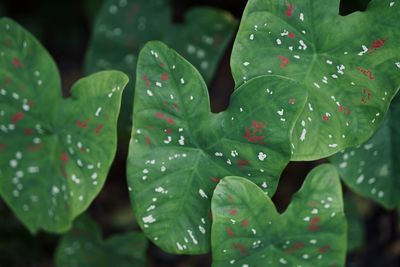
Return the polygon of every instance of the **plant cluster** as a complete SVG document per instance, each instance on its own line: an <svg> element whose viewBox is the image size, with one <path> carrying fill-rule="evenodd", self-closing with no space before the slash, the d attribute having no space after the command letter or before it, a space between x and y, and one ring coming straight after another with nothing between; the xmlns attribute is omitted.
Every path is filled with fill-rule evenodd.
<svg viewBox="0 0 400 267"><path fill-rule="evenodd" d="M221 113L212 113L207 88L236 28L237 22L226 12L209 8L199 8L189 11L184 24L173 23L169 2L158 0L107 0L97 17L85 64L86 76L73 85L70 98L62 98L58 70L50 55L32 35L11 19L0 18L0 196L32 234L40 230L64 235L57 250L56 263L60 266L146 266L145 253L149 240L170 254L202 254L211 252L214 266L344 266L348 247L348 227L352 227L352 216L344 208L341 181L356 192L390 209L400 207L398 167L399 129L396 119L399 112L399 99L393 100L400 86L400 38L398 17L400 6L399 0L372 0L366 11L339 16L339 0L300 0L296 1L250 0L245 8L232 50L231 65L235 86L228 108ZM102 189L117 149L117 136L121 150L128 150L127 181L132 207L141 230L102 240L99 227L86 215L82 215ZM290 161L311 161L325 158L331 162L313 168L285 212L280 214L271 200L277 190L281 174Z"/></svg>

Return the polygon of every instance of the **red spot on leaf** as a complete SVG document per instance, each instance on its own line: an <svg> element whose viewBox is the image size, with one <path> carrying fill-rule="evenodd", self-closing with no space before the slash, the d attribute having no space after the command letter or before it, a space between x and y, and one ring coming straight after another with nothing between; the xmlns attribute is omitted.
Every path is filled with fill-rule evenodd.
<svg viewBox="0 0 400 267"><path fill-rule="evenodd" d="M159 112L158 112L155 114L156 118L160 119L164 119L165 117L165 115Z"/></svg>
<svg viewBox="0 0 400 267"><path fill-rule="evenodd" d="M319 228L318 224L320 221L321 220L320 217L313 217L310 221L310 223L307 229L307 230L311 232L320 230L320 226Z"/></svg>
<svg viewBox="0 0 400 267"><path fill-rule="evenodd" d="M7 145L5 144L0 144L0 151L3 151L7 149Z"/></svg>
<svg viewBox="0 0 400 267"><path fill-rule="evenodd" d="M319 253L323 254L324 253L331 249L331 247L328 243L328 245L326 245L322 247L318 248Z"/></svg>
<svg viewBox="0 0 400 267"><path fill-rule="evenodd" d="M67 163L69 158L67 153L63 152L61 155L61 161L64 163L62 164L66 164Z"/></svg>
<svg viewBox="0 0 400 267"><path fill-rule="evenodd" d="M161 62L160 64L159 64L161 68L165 68L165 64Z"/></svg>
<svg viewBox="0 0 400 267"><path fill-rule="evenodd" d="M13 58L12 63L14 66L14 67L19 68L25 67L24 66L21 61L17 58Z"/></svg>
<svg viewBox="0 0 400 267"><path fill-rule="evenodd" d="M179 108L178 105L174 103L175 104L172 104L173 109L177 112L179 112Z"/></svg>
<svg viewBox="0 0 400 267"><path fill-rule="evenodd" d="M362 68L358 68L359 72L363 74L368 77L369 80L375 80L375 78L371 70L369 70Z"/></svg>
<svg viewBox="0 0 400 267"><path fill-rule="evenodd" d="M100 125L102 124L98 125L95 129L95 134L99 134L104 127L104 125Z"/></svg>
<svg viewBox="0 0 400 267"><path fill-rule="evenodd" d="M264 136L258 135L258 133L261 133L265 127L266 126L262 123L254 120L253 119L251 129L247 127L245 127L245 134L243 137L248 141L252 143L255 143L264 144L264 142L260 142L266 137Z"/></svg>
<svg viewBox="0 0 400 267"><path fill-rule="evenodd" d="M158 112L155 114L156 118L165 120L167 123L171 125L174 124L174 120L172 118L168 117L165 115L159 112Z"/></svg>
<svg viewBox="0 0 400 267"><path fill-rule="evenodd" d="M290 62L291 61L287 58L283 56L279 55L280 56L276 56L280 59L281 63L280 61L280 68L285 68Z"/></svg>
<svg viewBox="0 0 400 267"><path fill-rule="evenodd" d="M293 14L294 9L294 5L292 3L288 3L287 1L286 5L286 9L285 13L287 17L291 17Z"/></svg>
<svg viewBox="0 0 400 267"><path fill-rule="evenodd" d="M242 256L244 256L248 254L248 252L246 246L245 246L242 244L233 244L233 247L234 249L239 251Z"/></svg>
<svg viewBox="0 0 400 267"><path fill-rule="evenodd" d="M288 36L288 37L292 39L295 38L296 35L294 33L290 33L289 31Z"/></svg>
<svg viewBox="0 0 400 267"><path fill-rule="evenodd" d="M256 132L263 132L261 131L265 128L265 124L261 123L263 122L260 122L253 120L252 123L253 131Z"/></svg>
<svg viewBox="0 0 400 267"><path fill-rule="evenodd" d="M147 134L145 137L146 144L149 145L151 144L150 138Z"/></svg>
<svg viewBox="0 0 400 267"><path fill-rule="evenodd" d="M215 177L211 177L211 181L215 183L217 183L221 180L219 178Z"/></svg>
<svg viewBox="0 0 400 267"><path fill-rule="evenodd" d="M87 119L85 122L78 120L77 120L76 124L78 128L84 129L87 128L87 123L91 120Z"/></svg>
<svg viewBox="0 0 400 267"><path fill-rule="evenodd" d="M330 121L328 120L330 119L328 115L324 114L322 117L323 121L328 122L326 121Z"/></svg>
<svg viewBox="0 0 400 267"><path fill-rule="evenodd" d="M361 103L366 104L371 100L372 96L372 92L366 88L362 88L361 91Z"/></svg>
<svg viewBox="0 0 400 267"><path fill-rule="evenodd" d="M163 81L167 81L168 79L168 74L164 72L163 74L162 72L161 79Z"/></svg>
<svg viewBox="0 0 400 267"><path fill-rule="evenodd" d="M305 247L304 243L298 242L300 243L296 243L294 244L290 247L286 249L285 248L285 253L286 253L290 254L295 252L299 250L304 248Z"/></svg>
<svg viewBox="0 0 400 267"><path fill-rule="evenodd" d="M226 228L226 232L228 233L229 237L233 238L234 237L234 233L228 225Z"/></svg>
<svg viewBox="0 0 400 267"><path fill-rule="evenodd" d="M374 41L373 41L371 46L373 50L374 48L375 50L383 47L386 41L385 39L378 39Z"/></svg>
<svg viewBox="0 0 400 267"><path fill-rule="evenodd" d="M149 88L151 87L151 83L149 79L145 74L142 78L143 78L143 79L146 83L146 87Z"/></svg>
<svg viewBox="0 0 400 267"><path fill-rule="evenodd" d="M237 209L233 208L232 210L231 208L230 215L235 216L239 213L238 212Z"/></svg>
<svg viewBox="0 0 400 267"><path fill-rule="evenodd" d="M33 132L31 128L24 128L24 135L29 136L30 134L31 136Z"/></svg>
<svg viewBox="0 0 400 267"><path fill-rule="evenodd" d="M260 142L266 137L264 136L258 136L254 133L248 128L246 126L245 131L245 135L243 137L248 141L251 143L258 143L263 144L263 142Z"/></svg>
<svg viewBox="0 0 400 267"><path fill-rule="evenodd" d="M241 169L242 169L249 165L250 162L248 160L242 159L238 159L236 163L240 170Z"/></svg>
<svg viewBox="0 0 400 267"><path fill-rule="evenodd" d="M24 113L22 112L18 112L16 113L12 116L11 121L14 125L15 124L24 118Z"/></svg>
<svg viewBox="0 0 400 267"><path fill-rule="evenodd" d="M244 228L248 227L249 223L247 219L244 219L241 223L242 227L244 227Z"/></svg>

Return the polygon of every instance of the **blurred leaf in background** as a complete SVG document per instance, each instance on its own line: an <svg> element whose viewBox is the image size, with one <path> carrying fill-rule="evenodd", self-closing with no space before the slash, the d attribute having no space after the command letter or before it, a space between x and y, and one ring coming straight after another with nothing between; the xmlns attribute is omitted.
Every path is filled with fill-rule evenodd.
<svg viewBox="0 0 400 267"><path fill-rule="evenodd" d="M92 27L93 27L97 14L98 14L103 2L105 1L101 0L83 0L82 3L84 10L84 11L86 18Z"/></svg>
<svg viewBox="0 0 400 267"><path fill-rule="evenodd" d="M82 266L89 267L108 267L112 266L125 267L129 267L133 266L138 267L146 266L146 251L148 244L146 239L143 234L136 232L132 232L124 234L114 235L103 241L100 228L88 216L84 215L75 221L73 229L62 238L56 252L56 265L59 267L78 267Z"/></svg>
<svg viewBox="0 0 400 267"><path fill-rule="evenodd" d="M343 180L351 189L358 193L375 201L388 209L398 207L400 207L400 127L399 119L400 115L400 94L392 102L384 123L371 139L363 145L354 149L348 149L331 157L331 161L336 165Z"/></svg>
<svg viewBox="0 0 400 267"><path fill-rule="evenodd" d="M4 267L13 266L38 266L36 264L40 263L40 267L52 266L52 253L53 247L56 247L58 236L41 233L33 237L31 234L5 205L0 198L0 266Z"/></svg>
<svg viewBox="0 0 400 267"><path fill-rule="evenodd" d="M194 8L187 13L182 23L174 23L173 18L173 11L170 1L162 0L110 0L105 2L98 15L85 61L85 71L89 73L106 69L117 69L125 72L130 76L131 81L124 93L123 102L119 123L120 138L121 144L127 144L130 136L133 98L133 87L135 83L136 67L137 58L139 51L146 42L153 40L161 40L177 50L193 64L198 68L207 82L211 81L221 58L234 33L237 24L234 18L227 12L211 8Z"/></svg>

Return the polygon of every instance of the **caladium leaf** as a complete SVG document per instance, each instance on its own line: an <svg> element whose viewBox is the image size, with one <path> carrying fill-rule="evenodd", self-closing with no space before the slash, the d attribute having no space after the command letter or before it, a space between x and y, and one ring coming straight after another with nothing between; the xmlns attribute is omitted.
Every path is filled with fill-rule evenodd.
<svg viewBox="0 0 400 267"><path fill-rule="evenodd" d="M237 24L233 17L226 12L210 8L196 8L189 11L186 15L183 23L173 23L171 2L167 0L110 0L105 2L97 18L91 42L85 62L87 73L111 68L120 70L129 73L132 86L128 86L124 94L120 122L120 134L122 138L128 136L131 129L131 116L133 97L133 87L138 53L147 41L160 40L170 45L183 55L198 68L207 82L211 81L220 60L226 48L234 33Z"/></svg>
<svg viewBox="0 0 400 267"><path fill-rule="evenodd" d="M332 266L344 266L346 252L347 234L347 226L343 210L342 195L339 177L334 167L329 165L321 165L313 170L307 177L302 188L294 197L288 208L283 214L279 214L270 198L254 184L244 178L236 177L226 177L218 184L212 199L212 212L213 216L212 239L213 266Z"/></svg>
<svg viewBox="0 0 400 267"><path fill-rule="evenodd" d="M400 86L400 37L398 17L400 10L400 0L374 0L370 3L366 12L357 12L344 17L339 15L339 0L301 0L295 1L251 0L246 7L233 51L231 63L235 80L238 85L254 77L265 74L272 74L292 78L305 86L308 92L308 101L298 121L292 136L294 154L292 160L311 160L325 157L349 147L364 143L376 131L383 119L391 100Z"/></svg>
<svg viewBox="0 0 400 267"><path fill-rule="evenodd" d="M119 111L122 91L129 79L123 73L112 71L98 73L78 81L71 90L72 98L62 99L60 80L57 68L52 59L38 41L18 24L4 17L0 23L0 194L16 214L32 233L40 228L54 232L66 231L71 225L71 221L86 209L102 187L116 150L116 124Z"/></svg>
<svg viewBox="0 0 400 267"><path fill-rule="evenodd" d="M275 192L281 172L290 160L290 132L299 113L305 102L304 90L294 91L289 89L300 85L288 79L277 77L260 77L248 82L231 97L230 106L226 111L218 114L211 114L207 88L199 73L184 59L160 42L152 42L145 46L139 57L134 107L134 123L128 161L128 181L132 191L131 197L137 218L145 234L164 250L173 253L206 253L209 249L210 218L209 213L212 193L219 179L228 175L236 174L248 177L270 195Z"/></svg>
<svg viewBox="0 0 400 267"><path fill-rule="evenodd" d="M387 114L386 121L373 137L363 145L355 149L348 149L330 158L333 163L337 166L341 177L346 184L354 191L379 203L387 208L391 208L400 207L400 194L399 196L400 186L399 168L400 160L399 156L400 150L400 128L398 120L400 113L400 96L396 96L390 108L390 112Z"/></svg>
<svg viewBox="0 0 400 267"><path fill-rule="evenodd" d="M129 267L133 266L138 267L146 266L146 251L148 244L147 240L143 234L138 232L134 232L112 236L106 240L102 239L101 229L90 219L86 216L82 216L76 220L72 230L63 236L56 251L56 265L60 267L78 267L82 266L89 267L105 267L114 266Z"/></svg>

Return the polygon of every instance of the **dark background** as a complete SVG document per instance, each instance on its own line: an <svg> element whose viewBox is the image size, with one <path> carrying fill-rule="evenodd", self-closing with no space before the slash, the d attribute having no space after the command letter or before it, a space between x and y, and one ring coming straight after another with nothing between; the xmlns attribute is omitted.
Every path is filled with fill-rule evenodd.
<svg viewBox="0 0 400 267"><path fill-rule="evenodd" d="M58 64L63 82L63 95L68 95L70 86L82 76L82 66L91 31L91 26L102 0L42 0L32 1L10 0L0 0L0 16L7 16L17 21L34 34L45 46ZM399 213L395 211L386 211L368 200L355 196L345 187L346 194L357 204L364 227L364 244L348 254L348 267L400 267L400 258ZM59 236L43 233L33 236L23 227L4 203L0 199L0 266L53 266L53 255ZM116 233L138 229L130 206L125 178L125 153L118 153L104 188L89 209L89 213L102 228L105 237ZM290 201L291 195L299 189L307 173L315 166L323 161L317 162L299 162L289 164L282 177L278 191L273 200L280 211L284 210ZM230 46L223 59L210 89L210 94L213 111L223 111L229 103L229 97L234 87L229 66ZM211 262L210 255L200 256L177 256L164 253L151 244L147 254L150 265L159 267L210 266ZM239 21L247 0L242 0L174 0L174 20L180 23L186 10L194 6L211 6L230 11ZM369 0L341 0L341 15L346 15L357 10L364 10Z"/></svg>

